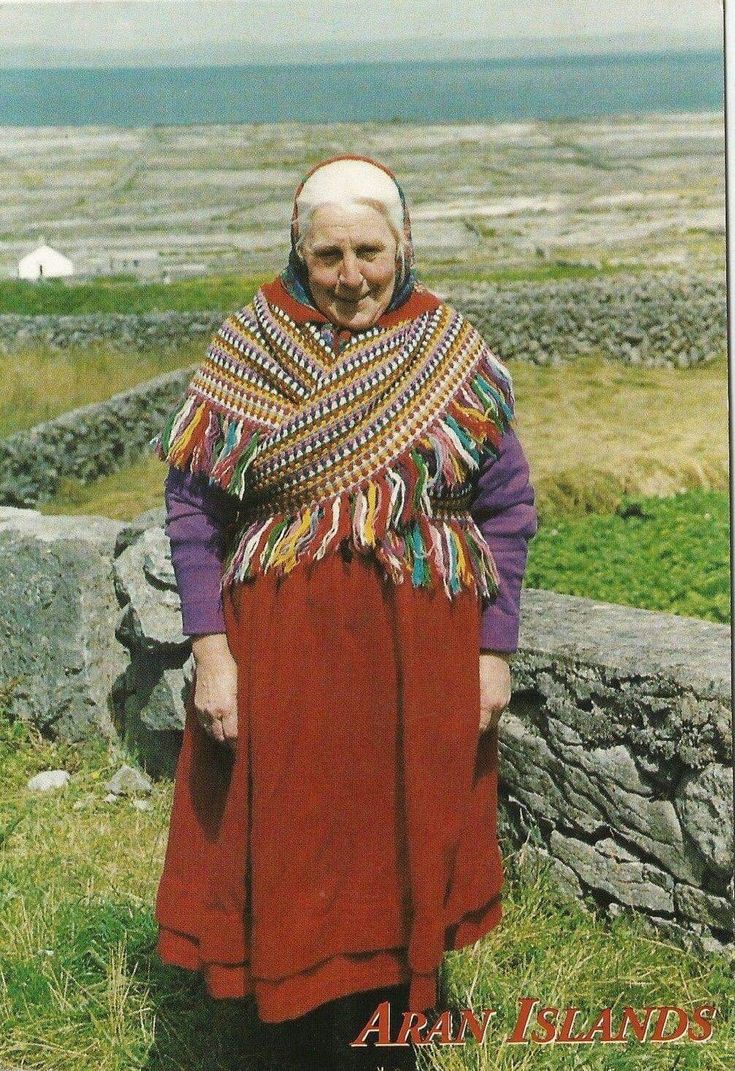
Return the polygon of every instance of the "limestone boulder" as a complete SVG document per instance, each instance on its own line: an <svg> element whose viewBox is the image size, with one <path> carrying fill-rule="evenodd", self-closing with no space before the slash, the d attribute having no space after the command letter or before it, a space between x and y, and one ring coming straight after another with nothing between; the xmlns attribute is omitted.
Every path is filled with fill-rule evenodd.
<svg viewBox="0 0 735 1071"><path fill-rule="evenodd" d="M115 736L110 693L114 683L129 661L111 626L119 611L113 575L114 546L121 526L117 521L93 516L80 517L45 516L34 510L0 506L0 575L4 597L0 601L0 677L11 689L11 712L36 724L42 731L69 740L81 740L92 735Z"/></svg>

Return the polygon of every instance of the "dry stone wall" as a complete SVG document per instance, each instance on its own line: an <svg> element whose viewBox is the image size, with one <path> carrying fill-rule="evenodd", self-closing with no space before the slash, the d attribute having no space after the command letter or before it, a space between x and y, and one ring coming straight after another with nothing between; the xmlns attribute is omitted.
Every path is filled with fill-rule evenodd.
<svg viewBox="0 0 735 1071"><path fill-rule="evenodd" d="M500 831L506 845L525 843L527 852L550 861L560 882L574 897L590 896L612 912L635 908L657 925L721 948L732 934L733 805L730 673L730 630L726 626L535 590L523 592L520 647L513 661L513 700L500 725ZM12 683L12 710L53 734L76 740L90 733L121 736L136 747L151 773L170 775L175 767L192 676L190 643L181 631L180 606L161 509L125 526L102 518L45 518L35 511L0 507L0 580L8 596L0 604L0 677Z"/></svg>
<svg viewBox="0 0 735 1071"><path fill-rule="evenodd" d="M726 335L726 279L667 272L662 274L597 276L590 278L453 287L441 296L469 316L487 338L498 357L546 364L597 351L612 359L640 365L689 366L724 351ZM228 310L165 312L141 314L95 314L60 316L0 315L0 352L13 352L33 344L57 349L101 343L122 349L166 349L199 338L207 341Z"/></svg>
<svg viewBox="0 0 735 1071"><path fill-rule="evenodd" d="M685 926L706 935L715 932L724 940L732 930L733 798L729 628L708 622L539 591L524 592L522 644L514 663L514 696L511 710L504 716L500 744L506 831L516 839L530 837L534 851L553 860L559 879L578 895L590 893L601 903L637 907L663 924Z"/></svg>
<svg viewBox="0 0 735 1071"><path fill-rule="evenodd" d="M192 367L162 375L106 401L72 410L53 420L37 425L29 431L17 433L0 440L0 504L22 507L30 507L50 499L56 491L62 478L73 477L87 484L150 453L149 440L161 427L167 415L180 398L192 376Z"/></svg>

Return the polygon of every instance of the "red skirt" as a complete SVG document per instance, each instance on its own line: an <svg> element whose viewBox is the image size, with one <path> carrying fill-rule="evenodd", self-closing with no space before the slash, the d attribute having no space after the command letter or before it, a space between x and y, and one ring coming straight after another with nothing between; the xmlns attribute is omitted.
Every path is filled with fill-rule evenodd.
<svg viewBox="0 0 735 1071"><path fill-rule="evenodd" d="M466 589L449 601L443 589L433 592L387 581L375 561L358 554L348 561L339 552L280 579L269 574L235 586L225 598L226 637L238 666L239 720L236 752L212 740L199 726L189 702L177 771L165 863L157 894L158 952L164 962L203 972L209 994L219 999L254 995L260 1019L272 1023L294 1018L331 999L372 988L410 983L410 1010L421 1011L436 1005L438 974L444 951L474 943L500 921L503 873L496 833L498 731L479 733L479 601Z"/></svg>

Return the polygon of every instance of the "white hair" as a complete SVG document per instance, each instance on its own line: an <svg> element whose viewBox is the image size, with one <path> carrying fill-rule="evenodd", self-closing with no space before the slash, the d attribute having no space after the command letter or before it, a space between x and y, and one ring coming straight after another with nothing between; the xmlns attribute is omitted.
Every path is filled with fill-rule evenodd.
<svg viewBox="0 0 735 1071"><path fill-rule="evenodd" d="M398 251L402 256L404 241L404 225L403 207L398 188L392 178L382 169L366 161L350 159L340 159L318 168L305 182L296 200L296 207L298 223L297 253L301 254L304 239L310 227L313 214L317 208L327 205L333 205L349 210L371 206L384 217L397 241Z"/></svg>

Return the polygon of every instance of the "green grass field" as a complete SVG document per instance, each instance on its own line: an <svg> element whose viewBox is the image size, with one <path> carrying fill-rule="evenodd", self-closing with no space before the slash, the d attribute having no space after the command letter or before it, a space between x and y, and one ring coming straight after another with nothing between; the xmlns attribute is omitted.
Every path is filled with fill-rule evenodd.
<svg viewBox="0 0 735 1071"><path fill-rule="evenodd" d="M692 491L665 498L645 497L625 499L614 514L552 519L541 527L531 546L525 580L526 586L726 623L730 621L729 496L725 491Z"/></svg>
<svg viewBox="0 0 735 1071"><path fill-rule="evenodd" d="M267 270L257 275L212 275L199 278L174 280L167 284L160 282L141 282L132 277L110 276L91 281L46 280L39 283L13 279L0 279L0 314L39 315L67 315L97 313L143 313L163 311L229 310L249 301L258 286L270 276ZM548 262L514 268L488 268L478 273L477 269L438 263L422 274L428 286L438 285L448 281L474 283L480 282L547 281L577 278L591 278L604 274L617 274L621 268L599 264L592 265L558 258ZM637 271L650 274L650 268L640 265L625 265L626 275ZM274 267L270 275L278 274L280 267Z"/></svg>
<svg viewBox="0 0 735 1071"><path fill-rule="evenodd" d="M41 315L73 315L97 313L129 313L144 314L149 312L219 310L234 308L249 301L260 282L260 278L234 275L230 276L215 276L173 281L168 284L160 282L141 282L132 277L110 276L91 281L46 280L40 283L9 279L0 280L0 314Z"/></svg>
<svg viewBox="0 0 735 1071"><path fill-rule="evenodd" d="M104 784L125 755L94 744L72 745L48 742L23 723L11 723L0 703L0 947L0 1064L43 1071L226 1071L259 1066L246 1055L257 1051L258 1037L252 1005L241 1001L211 1002L197 976L161 964L155 953L156 926L152 913L171 803L171 782L155 784L149 811L136 810L129 800L104 803ZM707 1069L729 1071L735 1054L735 1022L730 971L723 957L689 954L627 913L613 920L598 917L590 904L564 899L544 868L509 850L505 854L507 881L502 925L476 945L446 956L450 992L461 1007L497 1009L484 1045L438 1050L423 1066L447 1071L540 1068L606 1071ZM523 996L538 997L544 1005L580 1007L581 1021L590 1025L601 1008L611 1007L618 1018L623 1007L670 1004L689 1010L709 1001L717 1007L713 1037L705 1044L692 1043L571 1046L510 1045L506 1042ZM24 786L36 771L51 768L68 768L73 779L61 792L32 794Z"/></svg>

